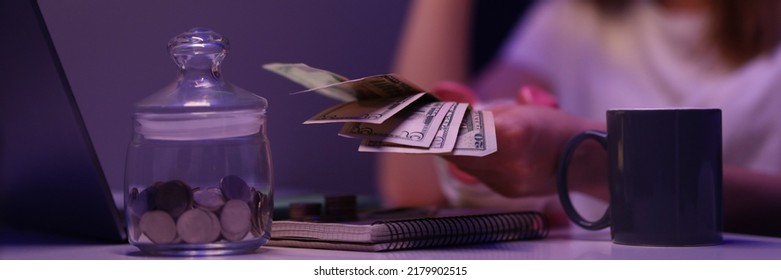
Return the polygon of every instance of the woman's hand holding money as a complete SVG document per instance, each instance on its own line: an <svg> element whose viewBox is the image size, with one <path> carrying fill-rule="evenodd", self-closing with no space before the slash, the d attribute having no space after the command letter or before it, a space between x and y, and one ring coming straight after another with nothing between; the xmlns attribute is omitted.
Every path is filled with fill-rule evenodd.
<svg viewBox="0 0 781 280"><path fill-rule="evenodd" d="M452 165L450 169L454 176L465 182L480 181L500 194L511 197L555 194L555 175L560 155L566 142L578 132L589 129L604 129L604 124L589 121L557 109L558 105L554 97L537 87L521 87L515 101L495 104L484 108L494 112L498 152L482 157L470 157L444 156ZM595 164L595 161L605 160L604 152L595 142L580 148L572 162L583 168L571 168L570 179L576 190L604 197L605 190L596 187L604 185L606 171L597 169L604 164ZM477 99L469 87L454 82L445 82L437 85L433 90L434 94L444 100L475 103Z"/></svg>

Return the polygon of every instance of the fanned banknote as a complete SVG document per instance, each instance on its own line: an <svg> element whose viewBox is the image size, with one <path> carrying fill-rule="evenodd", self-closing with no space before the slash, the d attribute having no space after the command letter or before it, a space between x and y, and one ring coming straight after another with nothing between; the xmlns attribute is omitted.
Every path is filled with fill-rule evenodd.
<svg viewBox="0 0 781 280"><path fill-rule="evenodd" d="M291 94L300 94L310 92L317 92L325 95L324 90L329 91L337 91L346 96L349 96L348 100L342 100L345 101L375 99L384 98L392 98L412 95L425 92L421 88L394 74L385 74L366 77L352 80L348 80L295 92Z"/></svg>
<svg viewBox="0 0 781 280"><path fill-rule="evenodd" d="M301 63L291 64L275 63L263 64L263 68L270 71L285 77L307 88L313 89L324 87L349 80L346 77L324 70L313 68ZM344 92L336 88L332 89L323 89L318 92L324 95L342 101L349 101L356 100L355 96Z"/></svg>
<svg viewBox="0 0 781 280"><path fill-rule="evenodd" d="M459 126L451 124L460 124L464 118L465 113L469 106L465 103L452 103L446 114L445 118L437 131L433 141L429 147L419 147L409 146L388 142L390 141L364 139L359 147L359 151L366 152L385 152L400 153L423 154L448 154L452 152L456 144L459 130Z"/></svg>
<svg viewBox="0 0 781 280"><path fill-rule="evenodd" d="M389 98L382 98L362 100L347 102L333 106L317 114L303 123L306 124L344 122L361 122L379 124L384 122L426 94L424 93L419 93L409 96L400 96Z"/></svg>
<svg viewBox="0 0 781 280"><path fill-rule="evenodd" d="M345 122L338 135L362 139L359 151L425 154L442 154L472 156L484 156L497 151L495 128L492 115L489 111L472 110L468 103L444 102L410 82L394 74L377 75L351 80L337 74L298 63L294 64L273 63L264 65L264 68L302 85L308 89L293 94L316 92L343 102L322 111L304 122L306 124Z"/></svg>
<svg viewBox="0 0 781 280"><path fill-rule="evenodd" d="M338 135L349 137L370 140L380 141L417 147L422 147L426 148L430 147L437 133L447 114L450 107L456 104L456 102L443 102L419 102L407 107L402 111L392 117L385 122L380 124L354 123L346 123L340 131Z"/></svg>
<svg viewBox="0 0 781 280"><path fill-rule="evenodd" d="M480 157L488 155L498 150L493 115L490 111L479 111L475 110L466 116L462 122L459 129L459 135L457 139L456 144L452 152L453 155L472 156L476 156Z"/></svg>

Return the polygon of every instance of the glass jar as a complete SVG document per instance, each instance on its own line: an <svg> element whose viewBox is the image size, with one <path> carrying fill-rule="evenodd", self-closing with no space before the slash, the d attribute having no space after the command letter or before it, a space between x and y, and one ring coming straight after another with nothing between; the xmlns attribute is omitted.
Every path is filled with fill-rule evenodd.
<svg viewBox="0 0 781 280"><path fill-rule="evenodd" d="M228 39L208 29L194 28L171 39L167 49L179 68L177 80L169 86L137 103L135 107L133 137L129 146L126 165L125 206L129 242L146 253L168 255L216 255L252 252L267 242L270 237L271 216L273 207L272 168L269 145L266 132L267 100L226 82L220 72L220 65L229 48Z"/></svg>

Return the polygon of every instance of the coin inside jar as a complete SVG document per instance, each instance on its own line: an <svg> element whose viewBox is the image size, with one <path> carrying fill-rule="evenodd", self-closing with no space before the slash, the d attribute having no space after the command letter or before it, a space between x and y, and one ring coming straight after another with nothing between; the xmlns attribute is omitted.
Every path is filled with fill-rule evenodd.
<svg viewBox="0 0 781 280"><path fill-rule="evenodd" d="M158 189L154 185L147 188L140 192L133 198L132 198L130 206L133 214L140 217L142 215L147 211L154 210L155 200L155 195Z"/></svg>
<svg viewBox="0 0 781 280"><path fill-rule="evenodd" d="M262 227L261 224L261 220L259 211L260 207L259 206L261 202L261 193L257 191L253 188L251 191L250 209L251 213L251 231L253 235L257 237L262 235L261 231Z"/></svg>
<svg viewBox="0 0 781 280"><path fill-rule="evenodd" d="M178 219L176 223L177 232L184 242L189 243L209 243L218 239L220 235L221 229L219 219L211 212L197 208L194 208L183 213Z"/></svg>
<svg viewBox="0 0 781 280"><path fill-rule="evenodd" d="M250 220L251 216L251 212L248 204L240 200L235 199L227 201L222 210L220 216L220 221L222 228L223 237L231 241L237 241L243 239L250 230L251 222Z"/></svg>
<svg viewBox="0 0 781 280"><path fill-rule="evenodd" d="M139 226L142 233L148 237L153 242L159 244L171 243L177 238L177 232L176 225L173 218L166 212L157 210L149 211L143 214L139 222Z"/></svg>
<svg viewBox="0 0 781 280"><path fill-rule="evenodd" d="M210 188L203 190L198 190L193 192L193 199L196 205L207 210L212 211L218 211L225 203L225 199L222 194L220 190L216 188Z"/></svg>
<svg viewBox="0 0 781 280"><path fill-rule="evenodd" d="M223 194L227 200L236 199L240 200L246 203L249 203L251 198L251 190L248 184L244 180L237 176L231 175L222 178L219 184L221 190Z"/></svg>
<svg viewBox="0 0 781 280"><path fill-rule="evenodd" d="M270 228L271 224L273 207L273 203L271 199L265 194L261 192L258 192L260 200L258 209L256 209L260 218L259 220L261 227L261 232L266 230Z"/></svg>
<svg viewBox="0 0 781 280"><path fill-rule="evenodd" d="M155 209L165 211L175 218L178 217L192 206L192 193L189 186L183 182L178 180L174 180L163 183L159 186L154 198L155 204Z"/></svg>

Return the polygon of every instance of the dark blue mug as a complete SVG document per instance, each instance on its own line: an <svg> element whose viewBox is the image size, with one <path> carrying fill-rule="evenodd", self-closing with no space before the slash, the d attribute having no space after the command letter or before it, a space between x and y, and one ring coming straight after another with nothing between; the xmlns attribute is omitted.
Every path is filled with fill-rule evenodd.
<svg viewBox="0 0 781 280"><path fill-rule="evenodd" d="M560 201L569 218L576 224L586 229L597 230L610 226L613 242L619 244L657 246L693 246L718 244L722 242L723 217L722 210L722 148L721 111L717 109L617 109L607 111L607 132L597 131L586 131L577 135L567 143L557 173L557 184ZM567 178L569 162L576 147L583 141L589 139L599 142L606 150L608 158L609 188L610 199L608 208L602 217L594 221L586 220L576 211L569 198Z"/></svg>

